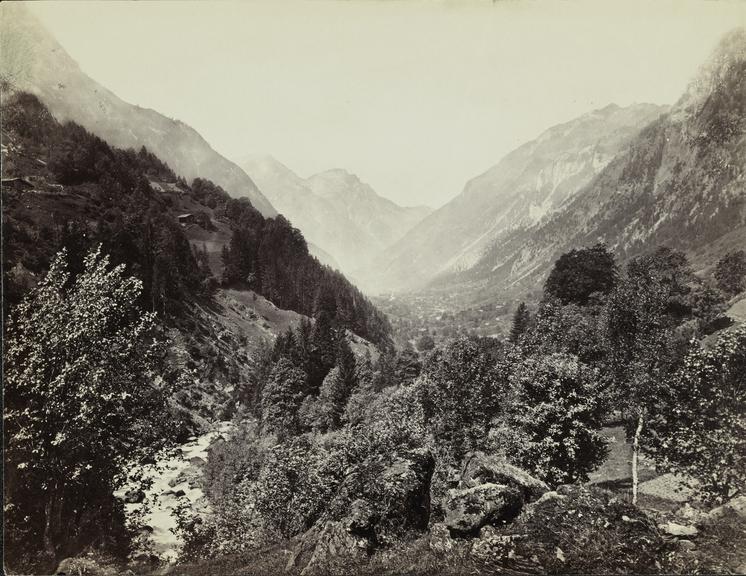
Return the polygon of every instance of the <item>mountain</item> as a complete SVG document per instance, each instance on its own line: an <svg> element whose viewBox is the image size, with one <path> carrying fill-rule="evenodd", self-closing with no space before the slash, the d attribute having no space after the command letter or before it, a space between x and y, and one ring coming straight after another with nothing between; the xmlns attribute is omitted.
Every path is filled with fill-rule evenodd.
<svg viewBox="0 0 746 576"><path fill-rule="evenodd" d="M378 271L378 290L401 290L422 286L439 273L467 268L474 264L491 244L509 231L526 227L548 217L562 206L609 163L616 154L623 150L642 128L661 114L666 108L650 104L640 104L623 108L611 105L549 129L533 140L512 151L486 172L469 181L460 195L424 219L395 244L372 267Z"/></svg>
<svg viewBox="0 0 746 576"><path fill-rule="evenodd" d="M54 254L64 247L80 259L90 246L101 244L114 262L123 264L143 282L143 305L166 319L178 317L196 305L209 307L216 287L260 294L277 307L311 317L324 308L335 322L373 343L386 345L390 328L387 320L343 275L323 265L310 254L304 236L283 217L266 218L245 198L235 199L209 180L197 178L190 185L162 186L176 178L174 172L149 151L118 150L73 122L59 123L35 94L17 92L4 98L0 110L3 118L2 155L4 304L14 303L26 291L29 278L44 272Z"/></svg>
<svg viewBox="0 0 746 576"><path fill-rule="evenodd" d="M402 207L380 196L369 186L361 182L358 177L343 170L331 170L304 179L273 157L252 155L237 162L258 184L276 208L301 230L307 239L321 250L329 254L342 270L353 276L382 251L399 239L413 226L431 211L425 207Z"/></svg>
<svg viewBox="0 0 746 576"><path fill-rule="evenodd" d="M746 30L738 29L727 35L675 105L645 128L602 170L557 212L532 227L512 232L493 244L473 266L463 271L447 274L437 280L434 285L451 290L454 285L471 288L482 300L508 290L525 290L539 285L554 260L569 249L605 241L621 261L661 245L686 252L696 269L706 268L727 250L746 246L746 54Z"/></svg>
<svg viewBox="0 0 746 576"><path fill-rule="evenodd" d="M341 169L334 169L311 176L307 181L311 189L316 195L333 203L339 211L376 242L377 248L384 249L396 241L432 211L428 206L404 207L378 195L369 185L364 183L355 175Z"/></svg>
<svg viewBox="0 0 746 576"><path fill-rule="evenodd" d="M247 197L264 216L274 216L277 212L248 175L232 162L220 155L192 128L180 121L171 119L155 111L127 103L86 75L55 39L47 32L39 21L21 4L4 3L2 10L4 40L1 61L4 79L10 79L16 88L38 95L59 122L74 121L114 146L137 149L144 146L169 165L176 174L190 182L197 177L209 178L235 197Z"/></svg>

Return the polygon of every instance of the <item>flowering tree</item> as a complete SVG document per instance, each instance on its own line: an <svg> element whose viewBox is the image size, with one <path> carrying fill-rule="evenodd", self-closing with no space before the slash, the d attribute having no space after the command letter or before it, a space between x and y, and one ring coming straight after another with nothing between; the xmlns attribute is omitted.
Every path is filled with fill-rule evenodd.
<svg viewBox="0 0 746 576"><path fill-rule="evenodd" d="M136 459L150 456L166 442L165 388L156 372L159 355L159 344L152 338L154 314L141 314L135 304L143 288L139 279L124 277L124 266L110 267L108 258L95 249L85 257L83 272L73 279L67 269L65 249L56 256L45 278L14 310L8 326L5 354L5 440L7 477L6 500L24 492L33 500L15 504L25 509L25 521L36 514L40 543L51 560L70 551L71 541L79 536L77 523L89 518L124 480L127 466Z"/></svg>
<svg viewBox="0 0 746 576"><path fill-rule="evenodd" d="M684 472L697 480L703 495L714 501L722 501L746 490L746 325L735 330L723 333L713 348L706 350L697 345L687 356L682 367L669 380L651 411L648 446L657 463L661 467Z"/></svg>
<svg viewBox="0 0 746 576"><path fill-rule="evenodd" d="M516 367L511 381L515 387L515 397L506 413L507 430L503 431L505 450L516 463L552 485L586 480L589 473L602 463L608 452L606 440L600 433L606 409L597 388L597 372L580 362L575 356L557 353L547 356L529 357Z"/></svg>
<svg viewBox="0 0 746 576"><path fill-rule="evenodd" d="M614 389L617 406L625 417L627 434L632 443L632 502L636 505L639 485L638 465L641 442L651 404L659 394L668 376L677 362L673 331L686 315L685 300L689 293L690 272L684 255L662 247L651 255L635 258L628 264L626 274L609 297L607 308L607 334L610 344L609 364L614 380Z"/></svg>

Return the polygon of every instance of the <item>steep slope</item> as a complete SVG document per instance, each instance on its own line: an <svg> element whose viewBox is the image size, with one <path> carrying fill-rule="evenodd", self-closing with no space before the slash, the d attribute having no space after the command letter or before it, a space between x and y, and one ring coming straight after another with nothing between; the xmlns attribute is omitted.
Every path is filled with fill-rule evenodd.
<svg viewBox="0 0 746 576"><path fill-rule="evenodd" d="M359 258L369 254L374 248L375 243L373 239L359 230L355 223L340 212L334 204L327 199L317 196L310 188L307 182L277 160L269 156L249 156L238 163L265 192L271 200L272 204L297 227L301 230L308 241L330 255L343 271L349 272L355 269Z"/></svg>
<svg viewBox="0 0 746 576"><path fill-rule="evenodd" d="M276 211L250 178L237 166L219 154L193 129L182 122L168 118L157 112L127 103L86 75L64 49L21 4L5 3L1 6L4 38L0 66L3 70L3 79L10 79L17 88L36 94L48 107L54 116L61 122L72 120L116 147L138 149L144 145L170 166L175 173L190 182L197 177L209 178L235 197L247 197L264 216L274 216Z"/></svg>
<svg viewBox="0 0 746 576"><path fill-rule="evenodd" d="M386 257L376 262L375 266L380 272L378 288L382 290L406 289L422 285L439 273L450 270L467 268L475 263L487 247L510 230L527 227L548 216L565 204L572 195L590 181L647 124L663 112L664 108L647 103L623 108L611 105L550 129L507 155L497 164L481 175L468 182L461 194L423 220L392 247Z"/></svg>
<svg viewBox="0 0 746 576"><path fill-rule="evenodd" d="M381 252L405 234L408 230L429 213L430 209L425 207L402 207L376 194L371 187L361 182L357 177L342 170L333 170L303 179L286 166L270 156L251 155L237 162L256 181L276 208L301 230L308 240L330 255L346 273L355 276L358 271Z"/></svg>
<svg viewBox="0 0 746 576"><path fill-rule="evenodd" d="M531 228L514 232L493 245L471 269L439 279L438 286L468 283L484 298L505 290L536 286L557 256L571 248L604 241L624 260L660 244L686 251L696 267L704 267L728 249L746 246L746 79L746 31L740 28L727 36L672 110L649 125L589 184L576 194L559 213Z"/></svg>
<svg viewBox="0 0 746 576"><path fill-rule="evenodd" d="M355 175L340 169L326 171L312 176L307 181L311 189L316 195L333 203L339 211L356 224L358 228L374 239L380 248L386 248L399 239L416 224L433 211L427 206L403 207L378 195L369 185L364 183Z"/></svg>

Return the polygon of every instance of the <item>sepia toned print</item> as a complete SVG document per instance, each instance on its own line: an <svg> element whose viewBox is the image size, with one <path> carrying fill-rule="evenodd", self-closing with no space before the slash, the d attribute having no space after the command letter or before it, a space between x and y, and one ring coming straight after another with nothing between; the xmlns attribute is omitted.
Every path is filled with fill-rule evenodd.
<svg viewBox="0 0 746 576"><path fill-rule="evenodd" d="M4 479L3 570L7 574L227 576L645 574L746 574L746 3L733 1L629 2L201 1L0 3L0 119L1 133Z"/></svg>

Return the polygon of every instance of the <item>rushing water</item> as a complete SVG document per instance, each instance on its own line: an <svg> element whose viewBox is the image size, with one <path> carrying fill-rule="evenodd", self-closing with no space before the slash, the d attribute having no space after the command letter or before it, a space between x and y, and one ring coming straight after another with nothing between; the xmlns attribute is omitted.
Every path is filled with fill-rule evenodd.
<svg viewBox="0 0 746 576"><path fill-rule="evenodd" d="M148 527L147 546L134 554L147 551L154 554L164 561L173 562L178 558L181 543L174 531L177 525L176 518L173 513L179 504L186 501L191 509L208 513L210 508L197 481L202 475L202 467L207 459L209 445L219 437L226 437L231 428L231 422L220 422L213 430L198 437L194 437L151 465L144 465L141 470L145 478L152 478L152 483L145 493L145 499L139 503L125 503L125 510L128 520L143 514L142 522ZM139 484L133 483L116 492L115 496L122 498L129 489L139 489Z"/></svg>

